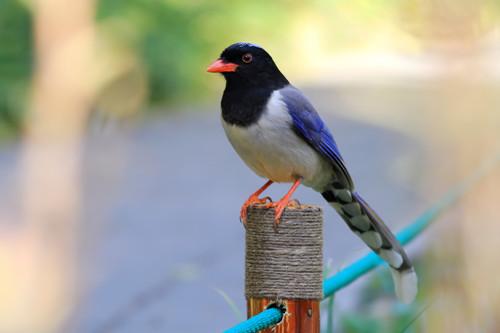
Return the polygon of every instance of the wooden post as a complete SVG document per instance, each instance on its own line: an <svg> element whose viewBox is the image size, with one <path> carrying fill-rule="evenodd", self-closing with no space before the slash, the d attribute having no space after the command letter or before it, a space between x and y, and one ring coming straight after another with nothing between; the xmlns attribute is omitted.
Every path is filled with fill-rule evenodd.
<svg viewBox="0 0 500 333"><path fill-rule="evenodd" d="M320 333L320 318L319 303L322 298L322 283L323 261L322 250L323 238L322 225L323 227L322 210L316 206L303 205L287 208L284 213L277 229L274 228L274 210L265 208L259 204L249 208L246 235L245 291L247 299L247 313L248 317L254 316L270 306L276 306L281 308L285 311L282 322L272 328L261 331L267 333Z"/></svg>

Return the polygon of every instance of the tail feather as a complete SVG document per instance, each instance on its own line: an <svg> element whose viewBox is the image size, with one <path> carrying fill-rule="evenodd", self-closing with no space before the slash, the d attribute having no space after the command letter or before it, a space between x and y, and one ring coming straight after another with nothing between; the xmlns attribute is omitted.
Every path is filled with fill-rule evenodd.
<svg viewBox="0 0 500 333"><path fill-rule="evenodd" d="M376 253L390 265L395 287L396 294L400 300L406 303L411 303L415 297L417 292L417 277L413 267L406 253L389 228L385 225L383 221L363 199L359 194L344 188L332 188L322 193L323 197L331 204L342 217L350 229L356 234Z"/></svg>
<svg viewBox="0 0 500 333"><path fill-rule="evenodd" d="M403 271L401 272L392 268L391 267L391 271L395 287L395 292L398 298L404 303L408 304L412 302L415 298L417 294L417 289L418 279L414 269Z"/></svg>

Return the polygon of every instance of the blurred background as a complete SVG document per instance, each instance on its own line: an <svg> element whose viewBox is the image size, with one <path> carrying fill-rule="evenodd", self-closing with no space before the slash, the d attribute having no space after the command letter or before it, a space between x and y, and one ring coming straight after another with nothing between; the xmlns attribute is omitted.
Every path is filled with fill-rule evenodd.
<svg viewBox="0 0 500 333"><path fill-rule="evenodd" d="M451 187L498 154L500 147L500 2L495 0L316 0L312 1L94 0L0 0L0 333L65 332L85 333L130 332L219 332L242 320L246 304L243 293L244 231L237 218L241 203L263 182L241 162L225 139L219 120L219 103L224 84L221 76L205 73L206 68L231 42L250 41L265 47L288 78L307 94L334 133L360 191L395 231L408 224ZM409 307L396 303L387 271L381 268L336 295L333 317L325 312L323 318L334 318L335 332L492 332L500 330L499 233L500 171L498 166L408 249L422 281L418 301ZM325 208L325 266L332 274L367 251L316 193L302 187L295 196L302 202L320 204ZM275 185L269 195L280 198L288 186Z"/></svg>

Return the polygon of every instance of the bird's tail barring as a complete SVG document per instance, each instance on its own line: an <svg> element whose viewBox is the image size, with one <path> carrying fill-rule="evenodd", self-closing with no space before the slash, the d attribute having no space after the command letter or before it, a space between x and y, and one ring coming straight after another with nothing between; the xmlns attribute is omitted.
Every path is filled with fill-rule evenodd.
<svg viewBox="0 0 500 333"><path fill-rule="evenodd" d="M322 193L323 197L334 207L344 220L349 228L356 234L377 254L385 261L389 264L394 282L396 294L401 301L408 303L413 301L417 293L417 277L413 267L407 255L401 245L383 221L374 211L362 198L358 193L345 189L338 189L332 188Z"/></svg>

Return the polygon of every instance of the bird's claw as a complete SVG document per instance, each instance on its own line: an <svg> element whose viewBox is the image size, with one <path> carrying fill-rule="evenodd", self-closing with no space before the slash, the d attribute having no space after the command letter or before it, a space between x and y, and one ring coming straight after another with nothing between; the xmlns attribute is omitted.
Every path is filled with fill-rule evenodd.
<svg viewBox="0 0 500 333"><path fill-rule="evenodd" d="M300 203L296 200L290 197L300 184L302 178L298 178L294 183L286 195L277 202L273 202L270 197L258 198L258 195L270 185L273 181L268 181L263 187L249 197L247 201L243 205L240 212L240 220L246 228L247 216L247 211L249 206L253 204L264 204L264 208L274 208L275 212L274 223L274 227L276 231L280 221L281 217L284 211L287 206L294 207L300 206Z"/></svg>
<svg viewBox="0 0 500 333"><path fill-rule="evenodd" d="M283 199L279 201L267 203L264 208L274 208L275 212L274 223L274 228L276 231L281 220L282 215L287 207L291 207L296 208L300 206L300 202L299 201L295 199L289 200L285 199L284 201Z"/></svg>
<svg viewBox="0 0 500 333"><path fill-rule="evenodd" d="M240 222L246 227L248 211L248 207L255 204L262 204L266 205L266 207L273 202L271 198L272 197L267 196L263 198L258 198L258 196L256 195L251 195L245 202L242 206L240 212Z"/></svg>

